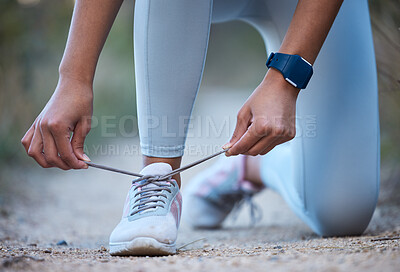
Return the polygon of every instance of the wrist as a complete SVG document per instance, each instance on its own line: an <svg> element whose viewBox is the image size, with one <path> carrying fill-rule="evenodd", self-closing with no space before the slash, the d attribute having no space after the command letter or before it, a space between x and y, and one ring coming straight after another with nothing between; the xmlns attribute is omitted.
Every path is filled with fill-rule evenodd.
<svg viewBox="0 0 400 272"><path fill-rule="evenodd" d="M262 84L266 84L281 91L287 92L287 93L292 95L297 98L298 95L300 91L300 89L295 87L285 80L282 74L277 70L273 68L270 68L267 72L262 82Z"/></svg>
<svg viewBox="0 0 400 272"><path fill-rule="evenodd" d="M83 99L83 98L88 99L93 99L93 91L92 82L87 81L75 76L76 75L65 73L60 73L56 91L60 93L70 94L73 95L77 95Z"/></svg>
<svg viewBox="0 0 400 272"><path fill-rule="evenodd" d="M90 71L86 69L82 68L82 70L79 65L72 65L66 64L62 62L59 67L59 77L60 81L68 81L70 80L79 82L82 84L91 86L93 85L94 75L94 71Z"/></svg>

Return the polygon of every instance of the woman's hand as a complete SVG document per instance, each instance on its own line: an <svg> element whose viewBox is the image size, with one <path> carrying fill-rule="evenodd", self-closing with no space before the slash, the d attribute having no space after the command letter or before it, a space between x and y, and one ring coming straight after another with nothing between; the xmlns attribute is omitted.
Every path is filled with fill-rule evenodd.
<svg viewBox="0 0 400 272"><path fill-rule="evenodd" d="M123 0L76 0L66 47L59 69L60 75L59 83L53 95L43 110L36 119L21 141L29 156L33 157L42 167L58 167L65 170L73 168L77 169L88 167L82 160L90 160L83 152L84 141L91 127L91 120L93 105L93 96L92 85L96 67L100 53ZM70 141L71 133L74 135Z"/></svg>
<svg viewBox="0 0 400 272"><path fill-rule="evenodd" d="M299 90L292 86L284 80L281 74L276 70L270 68L264 80L253 93L242 107L238 114L237 124L231 140L222 147L225 149L230 148L226 153L227 156L232 155L244 154L251 155L266 154L277 145L290 140L295 136L295 111L296 101ZM303 0L298 2L295 12L287 32L281 45L278 52L289 54L296 54L301 56L313 64L335 19L343 0L334 1L324 0Z"/></svg>
<svg viewBox="0 0 400 272"><path fill-rule="evenodd" d="M28 155L35 159L39 165L45 168L56 167L66 170L71 169L80 169L87 168L87 165L80 160L91 160L83 153L84 141L91 128L91 120L93 108L93 97L92 86L74 79L61 79L55 91L50 100L36 119L21 141ZM72 133L72 139L70 139Z"/></svg>
<svg viewBox="0 0 400 272"><path fill-rule="evenodd" d="M240 154L251 155L263 155L267 153L277 145L293 139L295 135L295 118L296 102L299 90L286 82L280 73L274 69L270 69L262 83L256 89L241 108L237 116L237 124L231 140L223 146L224 149L231 148L226 153L227 156Z"/></svg>

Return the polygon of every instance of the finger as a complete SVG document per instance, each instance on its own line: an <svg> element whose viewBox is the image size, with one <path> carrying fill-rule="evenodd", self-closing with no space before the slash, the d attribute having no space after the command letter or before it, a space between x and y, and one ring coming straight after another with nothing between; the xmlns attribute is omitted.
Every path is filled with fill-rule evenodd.
<svg viewBox="0 0 400 272"><path fill-rule="evenodd" d="M89 157L84 153L84 145L85 139L90 130L90 120L89 122L83 121L85 122L80 122L76 125L71 142L72 148L74 153L79 160L87 161L91 161Z"/></svg>
<svg viewBox="0 0 400 272"><path fill-rule="evenodd" d="M30 144L28 151L28 155L34 159L38 164L44 168L47 168L52 167L45 159L43 152L43 143L40 131L39 132L38 126L35 126L35 128L31 143Z"/></svg>
<svg viewBox="0 0 400 272"><path fill-rule="evenodd" d="M274 144L277 143L278 137L275 137L271 134L266 137L261 138L257 143L252 146L249 150L244 153L246 155L248 155L255 156L260 154L270 146L272 145L276 145Z"/></svg>
<svg viewBox="0 0 400 272"><path fill-rule="evenodd" d="M257 133L255 133L255 129L254 123L249 126L247 130L241 138L231 147L227 153L229 153L229 155L234 155L243 154L246 152L260 140L263 136Z"/></svg>
<svg viewBox="0 0 400 272"><path fill-rule="evenodd" d="M51 125L50 127L50 131L55 141L56 146L59 154L62 160L71 168L76 169L80 169L85 168L86 164L83 162L78 160L73 151L70 140L70 132L67 126L56 124L58 125Z"/></svg>
<svg viewBox="0 0 400 272"><path fill-rule="evenodd" d="M25 134L21 140L21 142L25 149L26 153L28 153L29 147L31 143L34 133L34 125L32 125Z"/></svg>
<svg viewBox="0 0 400 272"><path fill-rule="evenodd" d="M43 142L44 157L48 164L59 168L63 170L67 170L72 169L59 157L57 148L54 140L52 134L48 131L47 126L41 123L40 126L40 130Z"/></svg>
<svg viewBox="0 0 400 272"><path fill-rule="evenodd" d="M228 143L223 146L224 149L230 148L236 144L246 132L248 128L251 123L251 116L250 112L242 111L238 113L236 126L232 136ZM229 149L226 153L227 157L234 154Z"/></svg>

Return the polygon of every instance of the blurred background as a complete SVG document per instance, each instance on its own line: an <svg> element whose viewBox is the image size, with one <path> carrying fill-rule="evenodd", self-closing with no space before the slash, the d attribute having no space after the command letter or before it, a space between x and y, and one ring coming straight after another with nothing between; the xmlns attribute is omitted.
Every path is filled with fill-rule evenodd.
<svg viewBox="0 0 400 272"><path fill-rule="evenodd" d="M74 1L70 0L0 0L0 216L21 223L9 207L20 195L29 203L29 199L50 198L55 195L42 193L50 186L58 186L59 180L78 179L79 173L66 175L60 170L43 170L27 157L19 141L49 99L57 83L58 77L58 66L62 56L68 32ZM140 165L137 147L137 125L135 121L136 109L132 42L133 1L125 0L100 57L94 85L95 95L94 118L98 121L86 140L87 152L92 159L98 157L97 161L102 161L102 153L114 156L116 145L125 146L129 142L135 144L128 153L132 160L121 165L132 170L138 170ZM392 205L400 205L400 12L400 2L396 0L369 0L378 71L380 106L382 161L382 190L379 201ZM195 117L206 106L207 95L218 90L227 90L237 101L231 110L233 116L243 101L258 84L265 73L265 58L264 45L258 33L251 27L241 22L231 22L212 26L206 67L201 89L194 113ZM115 129L122 125L124 133L119 129L109 135L102 134L102 124L105 121ZM32 180L44 180L49 183L56 178L55 185L33 183ZM230 137L223 135L219 142L214 142L218 146ZM36 191L22 190L23 186L36 187ZM121 118L131 115L121 125ZM115 199L119 198L127 192L123 190ZM99 186L93 181L87 181L92 186ZM103 178L116 177L104 173ZM90 175L86 174L82 176L89 179ZM245 50L246 54L237 54ZM211 101L211 105L219 106ZM110 160L102 162L110 164Z"/></svg>

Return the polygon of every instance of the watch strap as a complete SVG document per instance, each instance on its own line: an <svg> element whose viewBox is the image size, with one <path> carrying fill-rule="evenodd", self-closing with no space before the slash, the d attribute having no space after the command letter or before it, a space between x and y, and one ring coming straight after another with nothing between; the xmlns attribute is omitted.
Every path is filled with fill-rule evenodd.
<svg viewBox="0 0 400 272"><path fill-rule="evenodd" d="M313 69L311 64L303 58L298 55L292 55L280 53L271 53L265 65L269 68L271 67L281 72L285 79L287 81L296 88L305 89L313 73Z"/></svg>

